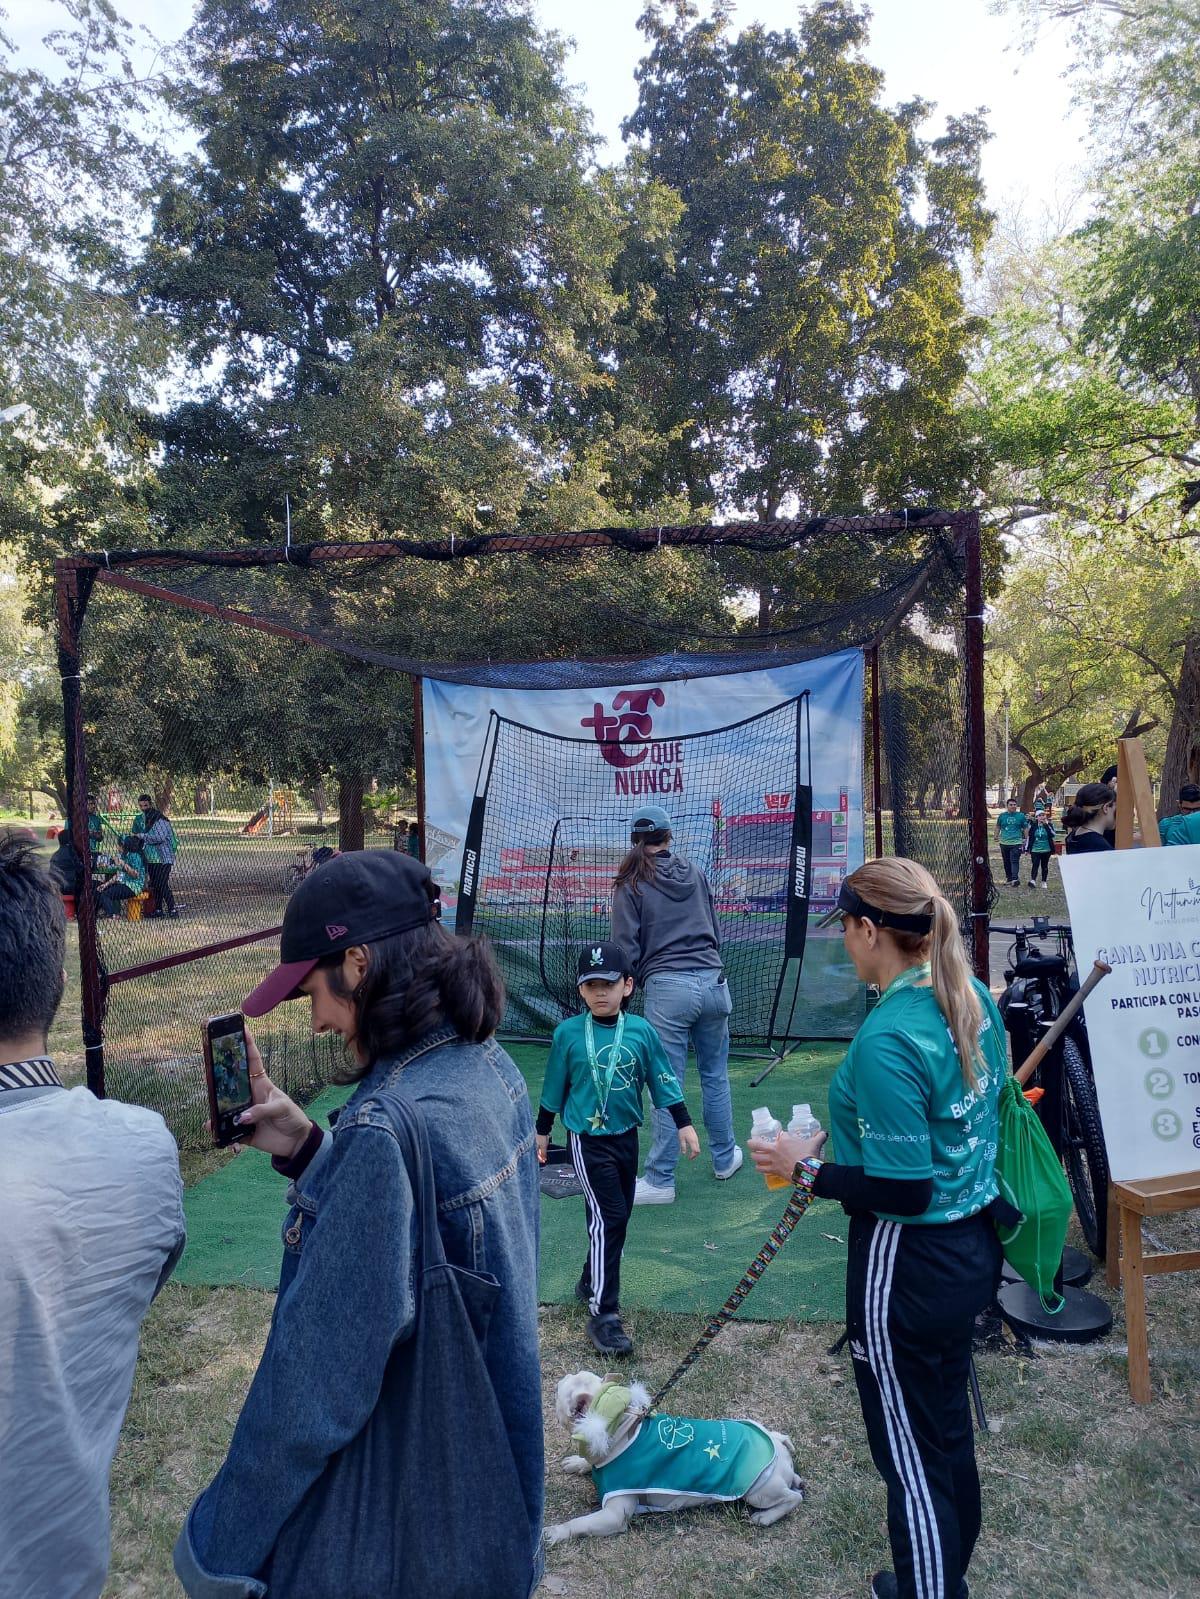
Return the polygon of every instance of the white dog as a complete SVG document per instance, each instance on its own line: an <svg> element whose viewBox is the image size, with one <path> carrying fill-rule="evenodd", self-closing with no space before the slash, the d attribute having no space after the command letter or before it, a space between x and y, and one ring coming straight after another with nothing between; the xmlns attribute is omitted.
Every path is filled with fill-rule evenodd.
<svg viewBox="0 0 1200 1599"><path fill-rule="evenodd" d="M749 1519L759 1527L774 1524L803 1501L803 1486L793 1467L791 1439L748 1421L715 1421L664 1415L638 1415L648 1407L650 1395L639 1383L626 1387L586 1370L564 1377L557 1387L556 1416L570 1432L577 1450L562 1461L563 1471L580 1475L591 1472L601 1499L601 1509L546 1529L546 1543L552 1545L574 1536L603 1536L621 1533L631 1515L648 1511L672 1511L696 1505L743 1499L753 1508Z"/></svg>

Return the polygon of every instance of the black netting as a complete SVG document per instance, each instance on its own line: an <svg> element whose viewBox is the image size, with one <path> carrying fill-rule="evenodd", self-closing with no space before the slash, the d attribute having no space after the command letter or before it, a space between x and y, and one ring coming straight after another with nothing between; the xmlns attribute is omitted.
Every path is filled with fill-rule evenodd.
<svg viewBox="0 0 1200 1599"><path fill-rule="evenodd" d="M101 1038L108 1090L161 1109L183 1144L204 1143L204 1091L200 1071L202 1023L235 1007L270 965L293 883L312 867L316 850L409 846L409 825L418 813L413 675L433 676L486 690L663 681L759 670L850 649L878 647L883 844L927 862L967 915L971 907L961 548L967 518L936 513L468 540L400 539L284 551L112 552L65 565L62 655L72 789L81 756L94 794L97 835L87 855L107 918L100 919L94 957L86 924L81 933L86 1041ZM567 951L607 930L607 891L628 815L568 801L569 770L550 825L518 843L499 836L530 817L494 813L479 923L500 945L513 998L509 1024L541 1034L574 1001ZM794 963L781 959L783 866L777 835L789 829L795 807L756 828L750 806L713 795L675 817L682 850L708 870L730 954L741 1037L829 1036L821 1019L823 998L841 1001L822 937L811 932L797 992ZM328 1044L313 1045L305 1006L281 1007L258 1030L288 1090L306 1099L328 1078L337 1061ZM140 793L171 820L176 849L127 873ZM787 781L766 762L746 783L760 794L798 792L793 746ZM874 764L866 734L866 851L874 853ZM546 739L512 753L510 764L548 762ZM503 906L500 880L521 876L522 908ZM774 595L769 615L745 615L748 590ZM93 1046L88 1066L96 1082L101 1054Z"/></svg>
<svg viewBox="0 0 1200 1599"><path fill-rule="evenodd" d="M699 867L708 882L720 930L724 965L736 1003L730 1030L741 1039L840 1036L858 989L838 940L822 940L802 968L810 883L796 880L796 837L812 842L807 696L734 724L677 738L638 741L639 766L615 775L595 740L565 738L494 716L484 752L458 907L458 928L488 935L500 959L508 990L507 1030L518 1034L547 1033L578 1008L576 962L580 949L608 937L613 878L626 852L638 801L669 804L675 850Z"/></svg>

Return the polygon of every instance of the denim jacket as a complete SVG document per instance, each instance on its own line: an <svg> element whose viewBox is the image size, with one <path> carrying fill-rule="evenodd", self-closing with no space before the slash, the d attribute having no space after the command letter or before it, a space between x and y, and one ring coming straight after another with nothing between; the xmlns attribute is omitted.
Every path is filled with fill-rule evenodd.
<svg viewBox="0 0 1200 1599"><path fill-rule="evenodd" d="M374 1410L389 1354L414 1323L415 1212L407 1173L385 1105L391 1095L419 1103L427 1126L437 1190L439 1227L449 1262L497 1277L504 1290L488 1329L485 1357L509 1436L533 1531L531 1589L540 1579L544 1473L537 1307L537 1279L540 1196L531 1111L524 1079L495 1040L471 1045L444 1028L396 1058L378 1063L351 1096L311 1164L288 1191L292 1206L284 1226L284 1260L270 1334L222 1468L193 1504L175 1548L175 1570L192 1599L235 1599L268 1594L263 1572L282 1528L331 1457L358 1434ZM422 1480L420 1460L413 1460L410 1481L395 1484L396 1504L437 1516L448 1486ZM487 1461L472 1461L466 1478L472 1493L487 1481ZM369 1524L345 1527L346 1545L371 1536ZM336 1573L338 1550L313 1553ZM470 1422L463 1423L463 1447L470 1450Z"/></svg>

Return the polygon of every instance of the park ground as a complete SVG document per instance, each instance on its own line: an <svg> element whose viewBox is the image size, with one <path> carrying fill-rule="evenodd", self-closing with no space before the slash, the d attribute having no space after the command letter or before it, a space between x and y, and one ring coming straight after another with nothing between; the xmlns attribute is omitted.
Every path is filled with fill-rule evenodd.
<svg viewBox="0 0 1200 1599"><path fill-rule="evenodd" d="M972 1593L991 1599L1077 1599L1194 1599L1200 1591L1200 1346L1195 1278L1180 1275L1153 1281L1148 1288L1153 1404L1135 1407L1128 1396L1121 1297L1096 1279L1090 1286L1114 1307L1110 1337L1086 1347L1044 1345L1026 1354L1002 1337L991 1338L976 1358L991 1430L977 1438L985 1524L970 1575ZM728 1326L677 1390L677 1408L699 1414L751 1415L790 1432L809 1491L805 1506L777 1526L759 1531L731 1508L641 1519L621 1538L560 1545L548 1554L546 1591L579 1599L673 1599L735 1587L750 1599L804 1594L809 1599L861 1599L872 1571L887 1563L882 1487L869 1458L847 1355L828 1355L837 1325L746 1321ZM267 1333L274 1298L261 1290L167 1286L147 1317L131 1401L112 1475L113 1559L105 1599L163 1599L177 1592L169 1552L190 1501L219 1465ZM554 1470L564 1448L552 1412L554 1384L564 1372L596 1363L575 1308L548 1306L541 1313L548 1470L547 1521L563 1520L591 1507L591 1486ZM628 1321L638 1349L629 1371L651 1382L670 1371L701 1328L695 1317L636 1311ZM1003 890L993 917L1006 924L1036 915L1066 916L1057 864L1052 864L1050 890ZM51 1044L71 1081L81 1077L77 960L72 947L69 990ZM1154 1244L1200 1248L1200 1222L1183 1216L1154 1223ZM228 1155L184 1154L185 1182L199 1181ZM993 978L1000 975L1007 938L994 940Z"/></svg>

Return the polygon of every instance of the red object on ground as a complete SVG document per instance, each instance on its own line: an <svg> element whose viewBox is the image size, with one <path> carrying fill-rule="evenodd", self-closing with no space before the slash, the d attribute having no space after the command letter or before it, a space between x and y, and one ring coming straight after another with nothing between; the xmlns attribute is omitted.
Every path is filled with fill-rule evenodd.
<svg viewBox="0 0 1200 1599"><path fill-rule="evenodd" d="M46 835L47 839L53 840L59 836L61 829L56 826L47 827Z"/></svg>

